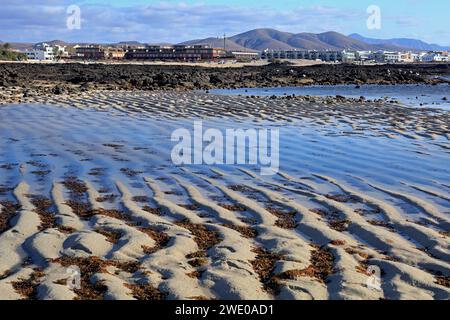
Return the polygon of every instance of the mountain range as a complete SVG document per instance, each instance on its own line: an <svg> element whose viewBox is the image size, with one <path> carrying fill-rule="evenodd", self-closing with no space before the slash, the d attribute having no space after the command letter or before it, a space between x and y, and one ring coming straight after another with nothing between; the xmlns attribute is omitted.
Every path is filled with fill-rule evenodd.
<svg viewBox="0 0 450 320"><path fill-rule="evenodd" d="M348 36L357 40L359 40L369 44L378 45L391 45L395 46L408 48L412 48L416 50L433 51L450 51L450 46L443 46L435 44L430 44L420 40L407 38L380 39L369 38L362 36L358 34L352 34Z"/></svg>
<svg viewBox="0 0 450 320"><path fill-rule="evenodd" d="M402 49L398 46L389 44L370 44L360 40L352 38L336 32L328 32L316 34L312 33L300 33L296 34L267 28L265 29L256 29L227 38L227 49L234 50L250 50L261 51L266 49L291 50L297 49L310 50L341 50L345 49L356 50L397 50ZM209 44L215 46L223 47L223 39L213 38L207 38L205 39L200 39L183 42L180 44Z"/></svg>
<svg viewBox="0 0 450 320"><path fill-rule="evenodd" d="M427 51L425 50L450 50L450 47L442 46L435 44L429 44L420 40L403 38L393 39L379 39L367 38L357 34L346 35L333 31L315 34L316 33L296 33L284 32L273 29L265 28L261 28L242 33L226 38L225 44L227 50L240 51L261 51L266 49L291 50L299 49L300 50L390 50L398 51L403 50ZM201 44L221 48L224 46L224 39L211 37L209 38L192 40L183 42L178 44L187 45ZM23 50L34 47L32 43L11 43L11 46L16 49ZM143 45L143 43L136 41L123 41L118 43L108 44L113 46L126 45ZM74 45L60 40L54 40L46 43L72 46Z"/></svg>
<svg viewBox="0 0 450 320"><path fill-rule="evenodd" d="M422 50L450 50L450 47L441 46L434 44L429 44L420 40L403 38L395 39L378 39L366 38L358 34L352 34L348 36L333 31L315 34L316 33L294 33L284 32L273 29L263 28L245 32L228 38L226 44L227 49L232 50L248 50L261 51L266 49L291 50L297 49L308 50L342 50L346 49L353 50ZM189 45L196 44L208 44L217 47L223 47L223 39L219 38L207 38L188 41L180 43Z"/></svg>

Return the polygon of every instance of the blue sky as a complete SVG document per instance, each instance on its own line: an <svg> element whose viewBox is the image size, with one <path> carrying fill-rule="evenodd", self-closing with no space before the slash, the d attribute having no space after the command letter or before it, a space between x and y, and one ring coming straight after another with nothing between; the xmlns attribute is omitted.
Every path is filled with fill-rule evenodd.
<svg viewBox="0 0 450 320"><path fill-rule="evenodd" d="M444 45L450 45L450 32L449 23L450 1L444 0L315 0L199 0L168 0L164 1L142 0L129 1L117 0L0 0L0 41L26 41L35 42L54 39L60 39L68 41L109 42L135 40L146 42L179 42L196 38L215 37L225 33L232 35L255 28L268 27L290 32L321 32L333 30L346 34L357 32L365 36L380 38L405 37L415 38ZM81 10L81 30L70 30L66 28L67 6L77 4ZM369 5L380 6L382 27L378 30L369 30L365 24L368 17L366 10Z"/></svg>

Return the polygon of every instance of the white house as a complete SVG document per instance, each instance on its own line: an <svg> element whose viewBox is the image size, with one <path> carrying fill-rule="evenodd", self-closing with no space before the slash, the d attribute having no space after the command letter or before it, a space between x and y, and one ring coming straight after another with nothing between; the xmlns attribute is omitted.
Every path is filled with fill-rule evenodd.
<svg viewBox="0 0 450 320"><path fill-rule="evenodd" d="M55 53L60 57L67 57L69 56L69 52L66 50L66 46L56 45L54 45L53 48L53 52L57 52Z"/></svg>
<svg viewBox="0 0 450 320"><path fill-rule="evenodd" d="M423 57L427 55L429 53L425 52L420 52L418 55L418 61L421 62L423 61Z"/></svg>
<svg viewBox="0 0 450 320"><path fill-rule="evenodd" d="M55 57L54 56L54 51L53 47L45 43L43 43L43 44L38 47L37 47L32 50L26 52L26 53L28 60L43 61L53 61Z"/></svg>
<svg viewBox="0 0 450 320"><path fill-rule="evenodd" d="M373 60L374 58L374 53L373 55L372 51L358 51L357 50L356 55L357 60L362 61Z"/></svg>

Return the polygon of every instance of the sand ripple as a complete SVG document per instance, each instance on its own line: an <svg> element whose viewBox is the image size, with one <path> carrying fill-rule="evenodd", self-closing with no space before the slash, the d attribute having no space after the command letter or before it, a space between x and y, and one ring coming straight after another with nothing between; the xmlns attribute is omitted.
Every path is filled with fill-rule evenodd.
<svg viewBox="0 0 450 320"><path fill-rule="evenodd" d="M123 93L112 95L103 92L100 97L62 102L76 107L13 106L0 109L1 118L9 121L1 123L0 187L0 298L5 299L409 299L450 299L450 206L447 140L441 133L448 129L448 115L439 111L412 111L396 126L382 118L383 106L375 107L363 116L351 105L345 115L337 106L315 118L325 124L315 127L311 123L315 106L284 102L277 103L279 122L272 124L290 131L284 141L281 172L273 177L259 176L257 168L246 166L210 167L206 166L176 167L170 162L168 144L171 130L180 125L188 125L192 115L212 116L212 126L230 118L257 126L264 124L263 115L272 106L269 100L252 101L234 97L224 98L166 93L164 99L154 93L142 95ZM369 265L381 268L382 290L373 290L367 286ZM78 266L81 271L81 290L67 287L68 266ZM399 121L403 111L392 114L392 122ZM419 122L420 129L411 129Z"/></svg>

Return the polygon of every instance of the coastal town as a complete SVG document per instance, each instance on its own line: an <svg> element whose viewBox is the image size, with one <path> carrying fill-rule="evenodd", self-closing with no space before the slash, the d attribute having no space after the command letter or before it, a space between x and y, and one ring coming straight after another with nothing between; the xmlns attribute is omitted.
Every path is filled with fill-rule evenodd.
<svg viewBox="0 0 450 320"><path fill-rule="evenodd" d="M56 44L40 43L33 46L34 48L16 52L20 55L22 61L37 62L63 62L86 61L172 61L185 62L214 61L220 63L227 61L233 61L246 62L260 60L272 61L277 60L308 60L321 62L338 63L373 64L386 63L392 64L397 63L425 63L450 62L450 51L392 51L380 50L374 51L366 50L362 51L354 50L282 50L266 49L262 51L245 51L227 50L226 46L219 48L204 44L194 45L120 45L110 46L95 44L77 44L70 46Z"/></svg>

